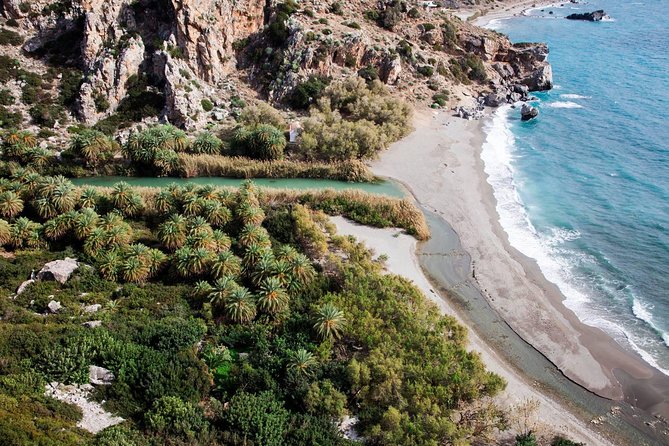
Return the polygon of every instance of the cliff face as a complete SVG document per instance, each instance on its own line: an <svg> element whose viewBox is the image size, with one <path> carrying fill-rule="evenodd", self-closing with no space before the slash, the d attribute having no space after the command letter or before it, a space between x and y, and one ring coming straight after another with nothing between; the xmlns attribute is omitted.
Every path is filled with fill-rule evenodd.
<svg viewBox="0 0 669 446"><path fill-rule="evenodd" d="M205 82L214 83L218 82L235 67L234 54L232 47L234 41L245 38L262 28L264 21L264 2L253 0L171 0L171 6L174 11L174 27L176 42L189 66Z"/></svg>
<svg viewBox="0 0 669 446"><path fill-rule="evenodd" d="M548 48L542 44L513 45L503 35L474 27L446 11L427 8L414 8L390 1L360 0L338 3L339 9L315 0L303 0L298 3L250 0L38 0L28 3L17 0L5 0L2 4L3 17L16 21L26 40L23 49L33 64L53 53L68 53L66 63L81 70L83 77L76 102L76 112L85 123L92 124L117 112L131 92L129 88L141 77L150 90L164 99L161 117L184 128L198 128L229 113L234 96L248 97L249 86L274 103L285 101L297 85L313 76L334 79L357 75L381 79L396 93L413 102L428 102L435 92L451 91L450 105L483 95L490 106L521 99L530 91L551 88L552 76L547 60Z"/></svg>

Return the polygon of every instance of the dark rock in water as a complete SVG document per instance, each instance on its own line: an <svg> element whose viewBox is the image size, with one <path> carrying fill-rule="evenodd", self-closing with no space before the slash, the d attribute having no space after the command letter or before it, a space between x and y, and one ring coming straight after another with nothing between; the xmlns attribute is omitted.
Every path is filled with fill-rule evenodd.
<svg viewBox="0 0 669 446"><path fill-rule="evenodd" d="M538 109L528 104L523 104L521 110L521 120L523 121L527 121L532 119L538 116L539 112Z"/></svg>
<svg viewBox="0 0 669 446"><path fill-rule="evenodd" d="M549 11L549 15L551 15L555 13L553 11Z"/></svg>
<svg viewBox="0 0 669 446"><path fill-rule="evenodd" d="M566 16L566 19L573 20L579 20L590 21L594 22L603 20L603 19L608 17L604 10L598 10L593 12L587 13L577 14L577 13Z"/></svg>

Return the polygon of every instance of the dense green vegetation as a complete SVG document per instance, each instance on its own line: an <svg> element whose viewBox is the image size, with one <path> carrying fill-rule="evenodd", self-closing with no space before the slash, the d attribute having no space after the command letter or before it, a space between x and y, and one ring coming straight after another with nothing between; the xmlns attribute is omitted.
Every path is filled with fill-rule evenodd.
<svg viewBox="0 0 669 446"><path fill-rule="evenodd" d="M483 437L504 426L504 414L492 405L479 403L503 388L503 380L485 370L478 356L465 350L465 330L451 318L442 316L407 280L385 274L362 246L336 235L320 209L383 225L411 215L411 205L400 200L367 198L355 193L299 194L262 192L249 182L237 190L190 186L138 191L120 183L111 189L77 188L63 177L48 177L7 162L0 170L0 245L9 251L0 257L0 294L11 295L22 281L49 260L72 256L92 267L80 267L65 285L44 280L31 285L15 299L0 303L0 398L3 402L0 433L20 443L69 444L90 440L94 444L180 444L349 445L335 427L343 415L358 416L357 430L372 444L430 444L445 441L459 443ZM91 363L110 369L116 377L111 386L97 386L94 396L128 421L100 433L95 439L73 426L80 415L77 409L42 395L45 382L84 383ZM100 133L82 135L80 148L90 142L105 146ZM46 304L54 298L63 305L57 313L49 313ZM103 308L92 315L80 309L95 302ZM80 324L94 318L103 322L99 328L86 328ZM29 134L21 134L13 144L31 143ZM171 134L174 145L180 134Z"/></svg>

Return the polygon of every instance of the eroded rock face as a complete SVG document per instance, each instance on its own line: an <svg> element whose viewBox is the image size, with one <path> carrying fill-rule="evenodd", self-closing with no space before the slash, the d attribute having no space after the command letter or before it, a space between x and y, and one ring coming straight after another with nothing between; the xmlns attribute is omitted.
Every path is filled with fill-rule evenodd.
<svg viewBox="0 0 669 446"><path fill-rule="evenodd" d="M127 83L129 78L140 73L140 68L144 60L145 46L140 37L131 37L125 42L124 46L117 56L112 50L102 50L95 60L86 79L81 88L78 105L80 114L86 123L91 124L102 118L114 112L127 93ZM99 96L104 97L106 103L102 108L96 100Z"/></svg>
<svg viewBox="0 0 669 446"><path fill-rule="evenodd" d="M223 79L234 65L234 54L231 46L236 40L243 39L256 32L263 26L265 2L254 0L170 0L175 13L175 30L176 42L184 58L192 70L203 80L210 83L215 83Z"/></svg>

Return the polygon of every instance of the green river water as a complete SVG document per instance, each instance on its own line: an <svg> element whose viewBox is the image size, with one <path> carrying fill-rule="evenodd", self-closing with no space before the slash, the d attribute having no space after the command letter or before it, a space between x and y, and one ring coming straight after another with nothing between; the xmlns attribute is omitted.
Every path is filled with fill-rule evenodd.
<svg viewBox="0 0 669 446"><path fill-rule="evenodd" d="M330 189L341 190L354 189L376 194L399 198L403 198L407 195L400 186L391 181L384 181L377 183L359 183L330 180L310 179L273 179L262 178L251 180L260 187L301 190ZM208 185L237 187L245 180L241 179L214 177L182 178L163 177L159 178L145 177L130 177L103 176L72 179L74 185L85 185L109 187L119 182L123 181L133 186L152 187L164 187L175 183L180 185L191 183L202 185Z"/></svg>

